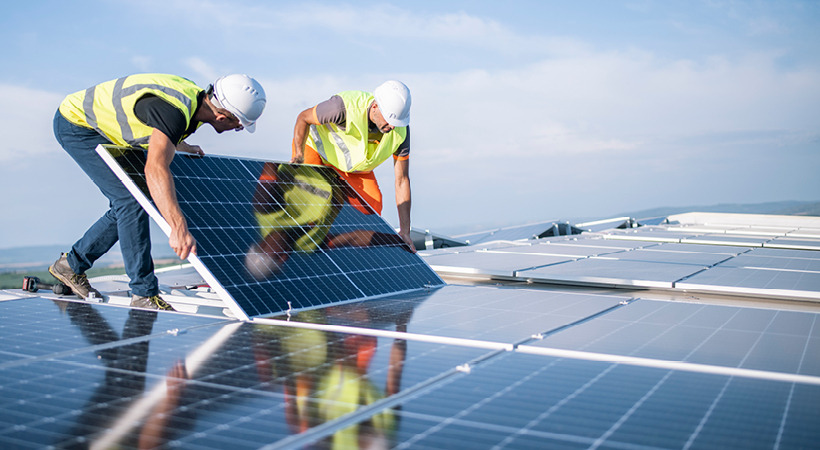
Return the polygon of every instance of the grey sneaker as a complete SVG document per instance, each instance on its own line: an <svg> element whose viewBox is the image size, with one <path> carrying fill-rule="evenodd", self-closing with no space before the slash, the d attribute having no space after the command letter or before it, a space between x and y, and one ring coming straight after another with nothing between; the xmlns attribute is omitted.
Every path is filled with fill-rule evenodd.
<svg viewBox="0 0 820 450"><path fill-rule="evenodd" d="M98 299L103 299L102 294L91 286L85 274L75 274L67 261L66 254L62 253L60 258L48 268L49 272L58 280L72 289L72 291L84 299L88 299L90 293Z"/></svg>
<svg viewBox="0 0 820 450"><path fill-rule="evenodd" d="M172 306L165 301L158 295L148 297L133 295L129 306L140 308L170 311L177 311Z"/></svg>

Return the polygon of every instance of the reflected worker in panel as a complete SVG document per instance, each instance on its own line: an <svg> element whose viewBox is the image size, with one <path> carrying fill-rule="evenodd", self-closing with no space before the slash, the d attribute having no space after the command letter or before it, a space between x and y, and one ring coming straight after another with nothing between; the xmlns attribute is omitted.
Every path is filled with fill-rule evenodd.
<svg viewBox="0 0 820 450"><path fill-rule="evenodd" d="M294 253L309 255L317 251L345 247L366 247L378 245L388 245L399 246L409 251L409 247L396 235L364 229L350 230L343 233L330 233L331 228L342 207L347 204L364 213L371 213L360 202L355 192L345 192L338 180L328 178L333 172L302 165L265 163L253 199L254 215L261 234L260 240L249 248L245 256L245 267L253 278L260 281L277 275Z"/></svg>
<svg viewBox="0 0 820 450"><path fill-rule="evenodd" d="M215 418L224 419L226 411L247 410L244 403L250 400L245 391L261 389L277 392L281 389L283 396L270 396L272 410L283 410L284 423L273 423L255 430L260 440L267 433L272 441L280 439L283 432L302 433L316 426L354 414L360 409L400 392L407 353L407 343L404 339L381 340L374 336L337 333L307 328L245 323L216 345L202 344L207 353L196 350L198 367L186 367L185 361L178 361L167 371L166 388L151 406L143 422L132 420L134 426L110 441L129 445L138 434L139 449L172 447L171 441L191 437L191 432L213 423ZM300 322L320 324L354 323L405 332L417 303L404 302L386 313L371 303L358 303L300 312L297 317ZM382 410L368 419L336 432L320 444L318 448L389 448L393 446L400 419L396 407ZM232 386L232 393L212 387L218 385ZM382 358L378 358L379 352L389 352ZM266 416L279 418L277 412Z"/></svg>
<svg viewBox="0 0 820 450"><path fill-rule="evenodd" d="M102 382L96 384L97 388L86 403L72 428L66 432L67 438L58 444L57 448L87 448L89 442L105 433L115 420L129 408L133 400L144 394L146 373L149 351L149 341L137 339L151 334L158 312L135 309L129 311L121 336L117 334L104 317L89 304L63 301L54 301L68 316L72 324L78 327L81 333L91 345L99 348L96 352L97 358L106 368ZM121 345L111 345L117 342L127 342Z"/></svg>
<svg viewBox="0 0 820 450"><path fill-rule="evenodd" d="M316 426L353 414L358 410L400 392L408 342L402 339L394 339L389 348L388 365L383 383L373 379L373 361L379 350L387 350L386 346L379 347L378 337L372 336L329 332L315 329L259 325L255 350L260 374L270 374L271 378L281 380L285 401L285 419L292 433L303 433ZM336 448L392 448L400 420L395 408L385 408L367 419L338 431L324 440L319 447ZM405 332L413 311L412 307L403 310L378 324L367 304L356 303L297 313L299 321L318 324L329 324L352 321L361 325L392 325L396 331ZM377 363L377 373L384 374Z"/></svg>
<svg viewBox="0 0 820 450"><path fill-rule="evenodd" d="M110 201L110 208L78 241L48 269L52 274L81 297L102 296L89 284L85 272L119 240L126 273L130 279L131 306L150 309L173 310L160 296L152 260L148 215L94 149L101 144L147 148L145 175L151 196L159 211L171 227L169 243L181 260L196 252L196 244L178 204L173 180L169 168L176 151L202 155L202 149L184 141L204 123L211 125L218 134L231 129L254 131L256 122L264 110L266 98L260 83L246 75L235 74L219 78L206 91L181 76L163 74L137 74L109 81L66 96L54 117L54 133L60 144Z"/></svg>
<svg viewBox="0 0 820 450"><path fill-rule="evenodd" d="M391 80L382 84L371 93L360 91L344 91L319 104L300 113L295 124L292 145L292 163L319 164L333 167L368 203L380 215L382 210L382 196L373 170L392 156L394 161L395 189L399 223L399 234L411 250L415 251L410 234L411 193L409 174L410 139L408 126L411 101L409 89L399 81Z"/></svg>

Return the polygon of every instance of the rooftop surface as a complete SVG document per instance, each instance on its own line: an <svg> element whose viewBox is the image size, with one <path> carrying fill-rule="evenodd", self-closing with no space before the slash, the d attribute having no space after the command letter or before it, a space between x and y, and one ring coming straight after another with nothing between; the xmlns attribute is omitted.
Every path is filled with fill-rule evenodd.
<svg viewBox="0 0 820 450"><path fill-rule="evenodd" d="M164 296L181 312L155 312L128 308L127 278L113 276L91 281L109 296L106 303L89 303L73 297L13 290L0 292L0 442L4 447L39 448L50 446L225 448L378 447L701 448L808 448L820 441L820 330L817 301L820 287L818 218L692 214L670 217L662 224L535 239L529 236L419 252L447 282L445 286L239 321L190 265L159 272Z"/></svg>

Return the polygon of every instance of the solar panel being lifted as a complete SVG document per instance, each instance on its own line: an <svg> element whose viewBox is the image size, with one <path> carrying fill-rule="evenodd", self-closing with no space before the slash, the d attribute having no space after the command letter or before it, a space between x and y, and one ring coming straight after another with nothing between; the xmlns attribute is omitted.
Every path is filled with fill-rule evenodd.
<svg viewBox="0 0 820 450"><path fill-rule="evenodd" d="M289 310L309 309L317 306L410 291L444 284L420 257L410 251L393 229L362 200L351 187L330 168L215 156L197 157L179 154L175 157L170 166L180 207L197 242L197 254L189 259L241 320ZM101 145L97 151L164 231L169 235L170 229L150 199L144 175L146 151Z"/></svg>

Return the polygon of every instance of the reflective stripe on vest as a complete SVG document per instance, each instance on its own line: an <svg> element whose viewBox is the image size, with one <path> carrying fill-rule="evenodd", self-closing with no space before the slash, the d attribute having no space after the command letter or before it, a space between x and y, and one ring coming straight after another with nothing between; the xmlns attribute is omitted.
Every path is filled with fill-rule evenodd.
<svg viewBox="0 0 820 450"><path fill-rule="evenodd" d="M345 163L345 167L350 168L354 165L353 164L350 150L339 135L331 129L328 129L328 133L333 139L337 147L344 157ZM324 160L328 161L328 157L325 151L321 138L315 125L310 125L310 134L316 147L315 149Z"/></svg>
<svg viewBox="0 0 820 450"><path fill-rule="evenodd" d="M147 147L152 129L137 119L133 111L133 104L145 94L151 94L168 101L182 112L189 127L195 110L195 102L201 89L189 80L172 75L154 74L143 74L124 77L95 86L68 96L59 107L65 118L75 124L93 129L116 144ZM113 81L113 86L110 87L111 103L105 102L106 98L101 98L98 107L101 113L112 114L119 129L113 129L113 124L102 125L97 116L98 112L94 107L98 92L103 93ZM129 96L135 96L133 102L126 107L125 103ZM83 95L81 109L77 104L79 95ZM138 83L125 87L126 81L135 81ZM171 99L175 100L180 104L175 104Z"/></svg>
<svg viewBox="0 0 820 450"><path fill-rule="evenodd" d="M404 140L406 136L406 127L398 127L387 133L383 134L379 141L368 141L369 124L368 111L374 99L371 94L361 91L345 91L338 94L344 102L346 119L345 130L332 123L318 125L311 125L308 135L307 144L314 148L323 160L344 172L364 172L371 171L390 157Z"/></svg>
<svg viewBox="0 0 820 450"><path fill-rule="evenodd" d="M333 203L333 187L330 181L314 168L309 166L298 166L282 165L278 168L282 175L288 175L280 178L280 182L286 188L283 194L285 200L283 208L269 213L254 212L263 239L273 232L295 232L300 229L299 236L292 244L293 250L306 253L314 252L324 241L340 209Z"/></svg>

